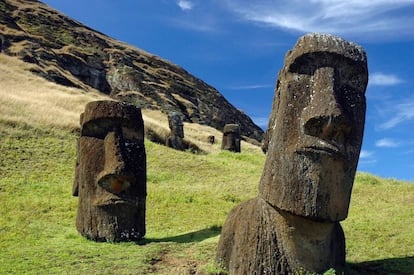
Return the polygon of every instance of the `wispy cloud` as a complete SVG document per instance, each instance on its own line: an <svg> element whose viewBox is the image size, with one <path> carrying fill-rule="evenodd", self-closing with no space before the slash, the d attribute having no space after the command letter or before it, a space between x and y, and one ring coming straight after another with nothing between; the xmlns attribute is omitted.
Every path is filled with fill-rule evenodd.
<svg viewBox="0 0 414 275"><path fill-rule="evenodd" d="M387 130L395 127L400 124L405 123L409 121L414 120L414 102L412 101L410 102L406 102L395 104L388 110L387 111L388 115L390 118L384 122L385 123L380 124L379 129L383 130ZM411 100L407 99L405 100L409 101Z"/></svg>
<svg viewBox="0 0 414 275"><path fill-rule="evenodd" d="M176 3L184 13L182 13L177 16L173 16L165 19L168 25L177 27L178 28L197 32L206 33L222 33L224 28L223 25L223 20L212 8L208 1L188 0L176 0Z"/></svg>
<svg viewBox="0 0 414 275"><path fill-rule="evenodd" d="M243 19L265 24L274 27L293 30L301 32L324 32L340 34L366 34L399 35L414 34L412 27L414 19L410 14L414 9L414 0L372 0L368 1L354 0L345 1L341 0L223 0L228 6L233 11L240 15Z"/></svg>
<svg viewBox="0 0 414 275"><path fill-rule="evenodd" d="M397 85L404 82L404 81L397 76L393 74L376 73L372 73L369 77L369 85L376 86L390 86Z"/></svg>
<svg viewBox="0 0 414 275"><path fill-rule="evenodd" d="M181 18L172 18L168 19L170 23L180 28L181 28L193 31L207 33L216 33L220 32L216 18L212 17L204 16L206 17L201 17L200 16L198 24L194 24L194 20L191 18L190 20Z"/></svg>
<svg viewBox="0 0 414 275"><path fill-rule="evenodd" d="M359 166L362 165L366 165L376 163L377 161L374 157L375 153L373 151L361 150L359 158Z"/></svg>
<svg viewBox="0 0 414 275"><path fill-rule="evenodd" d="M394 148L399 146L400 144L396 141L392 139L386 138L382 138L384 139L377 140L375 144L377 147L384 148Z"/></svg>
<svg viewBox="0 0 414 275"><path fill-rule="evenodd" d="M360 155L360 159L368 159L373 157L374 153L374 152L371 151L361 150Z"/></svg>
<svg viewBox="0 0 414 275"><path fill-rule="evenodd" d="M190 1L186 0L179 0L177 3L178 6L184 11L192 10L194 6L194 3Z"/></svg>
<svg viewBox="0 0 414 275"><path fill-rule="evenodd" d="M250 84L252 85L248 85L232 86L227 89L236 90L254 90L266 88L272 88L273 86L274 85L266 84Z"/></svg>

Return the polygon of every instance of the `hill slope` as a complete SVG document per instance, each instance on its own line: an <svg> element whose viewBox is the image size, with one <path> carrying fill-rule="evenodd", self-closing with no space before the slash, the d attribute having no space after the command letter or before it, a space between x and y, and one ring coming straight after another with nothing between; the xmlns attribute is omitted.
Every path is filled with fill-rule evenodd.
<svg viewBox="0 0 414 275"><path fill-rule="evenodd" d="M0 112L0 122L9 125L15 125L19 127L26 125L31 125L32 127L52 129L53 128L63 129L72 132L79 132L79 118L87 103L95 100L110 99L109 96L95 91L91 91L86 93L80 89L71 87L67 87L48 81L40 76L34 75L30 72L35 65L24 62L15 57L11 57L0 53L0 101L1 105ZM216 152L220 151L222 133L215 129L206 125L184 122L185 140L202 151L208 153ZM155 134L162 139L166 137L169 133L169 129L167 116L159 110L142 109L144 122L146 132ZM243 140L241 145L244 151L253 152L259 152L262 150L258 147ZM217 141L214 145L208 142L208 136L215 136Z"/></svg>
<svg viewBox="0 0 414 275"><path fill-rule="evenodd" d="M76 232L75 221L78 198L70 196L76 157L76 134L57 128L39 127L30 125L0 123L0 238L0 274L219 274L214 264L215 252L221 227L230 209L241 202L257 195L257 187L264 162L264 155L260 152L244 152L237 154L224 151L203 155L177 151L146 141L148 182L147 211L147 234L144 240L138 244L132 243L96 243L85 239ZM352 197L349 218L343 223L347 244L347 261L351 274L410 274L414 268L414 206L414 185L396 181L379 179L371 175L361 174L357 177Z"/></svg>
<svg viewBox="0 0 414 275"><path fill-rule="evenodd" d="M6 0L0 2L0 52L13 56L17 56L24 61L33 64L31 71L51 81L68 86L80 88L86 91L96 90L116 98L133 103L141 108L160 110L165 113L173 111L181 113L185 121L208 125L221 131L225 123L237 123L241 125L242 135L261 141L264 132L248 116L234 107L215 89L201 80L193 76L182 68L158 57L110 38L105 35L69 18L38 1L18 0Z"/></svg>
<svg viewBox="0 0 414 275"><path fill-rule="evenodd" d="M75 219L78 198L71 196L76 156L76 144L79 115L87 101L103 98L102 94L92 92L84 93L78 89L64 87L47 81L28 72L31 65L7 56L0 54L0 179L0 274L216 274L220 271L214 265L214 256L221 227L230 209L241 202L257 195L257 188L265 157L259 148L250 147L238 154L212 149L210 154L201 155L177 151L146 140L148 185L147 208L147 235L141 243L97 243L84 239L76 232ZM347 261L350 274L412 274L414 267L414 184L382 179L361 172L357 176L353 191L349 216L343 223L347 245ZM192 131L203 134L215 129L199 125ZM159 120L151 111L143 119ZM197 125L189 122L188 127Z"/></svg>

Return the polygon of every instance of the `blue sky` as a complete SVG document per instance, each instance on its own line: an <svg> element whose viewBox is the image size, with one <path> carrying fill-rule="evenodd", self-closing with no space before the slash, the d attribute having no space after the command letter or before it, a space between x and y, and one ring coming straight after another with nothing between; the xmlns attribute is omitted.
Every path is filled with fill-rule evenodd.
<svg viewBox="0 0 414 275"><path fill-rule="evenodd" d="M250 115L258 125L265 127L270 113L274 86L286 52L293 47L298 37L308 32L331 33L362 45L367 50L370 77L367 93L367 113L364 140L358 169L384 177L414 181L414 0L283 0L120 0L44 0L46 4L85 24L110 36L169 60L218 89L233 105Z"/></svg>

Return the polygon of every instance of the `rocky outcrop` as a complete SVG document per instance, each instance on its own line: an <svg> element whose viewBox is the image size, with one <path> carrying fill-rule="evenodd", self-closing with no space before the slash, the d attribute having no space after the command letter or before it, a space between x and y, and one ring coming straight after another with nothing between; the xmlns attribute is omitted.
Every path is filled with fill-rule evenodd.
<svg viewBox="0 0 414 275"><path fill-rule="evenodd" d="M110 38L73 20L37 1L27 1L8 0L0 2L0 48L3 53L20 57L24 61L33 63L33 72L59 84L76 87L86 90L96 89L113 97L133 104L141 108L159 109L165 113L176 112L181 114L185 122L192 122L211 126L221 131L226 123L236 123L240 125L241 135L261 141L264 132L245 114L233 106L215 89L178 66L151 54Z"/></svg>

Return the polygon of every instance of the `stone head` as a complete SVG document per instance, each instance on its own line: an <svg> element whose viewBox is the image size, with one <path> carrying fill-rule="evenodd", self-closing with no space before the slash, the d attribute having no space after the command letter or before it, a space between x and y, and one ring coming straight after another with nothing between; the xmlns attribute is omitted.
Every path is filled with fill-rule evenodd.
<svg viewBox="0 0 414 275"><path fill-rule="evenodd" d="M239 152L241 151L240 144L241 141L240 136L240 125L238 124L226 124L223 129L223 133L222 148L223 150L227 150L235 152Z"/></svg>
<svg viewBox="0 0 414 275"><path fill-rule="evenodd" d="M184 131L182 119L179 113L173 112L168 115L168 117L169 127L171 131L171 135L173 136L177 136L181 138L184 138Z"/></svg>
<svg viewBox="0 0 414 275"><path fill-rule="evenodd" d="M141 110L132 105L108 100L91 102L87 104L84 112L81 116L81 135L78 141L78 156L75 179L75 190L74 195L79 195L79 203L77 221L78 230L84 235L91 239L113 241L135 239L141 238L145 233L146 168L146 157L144 145L144 129Z"/></svg>
<svg viewBox="0 0 414 275"><path fill-rule="evenodd" d="M361 148L364 127L366 103L365 92L368 79L367 61L365 51L359 46L334 36L318 34L309 34L300 38L292 50L287 53L284 66L279 74L268 131L269 139L267 158L260 184L260 196L277 208L302 216L317 220L338 221L346 218L348 211L352 186Z"/></svg>

